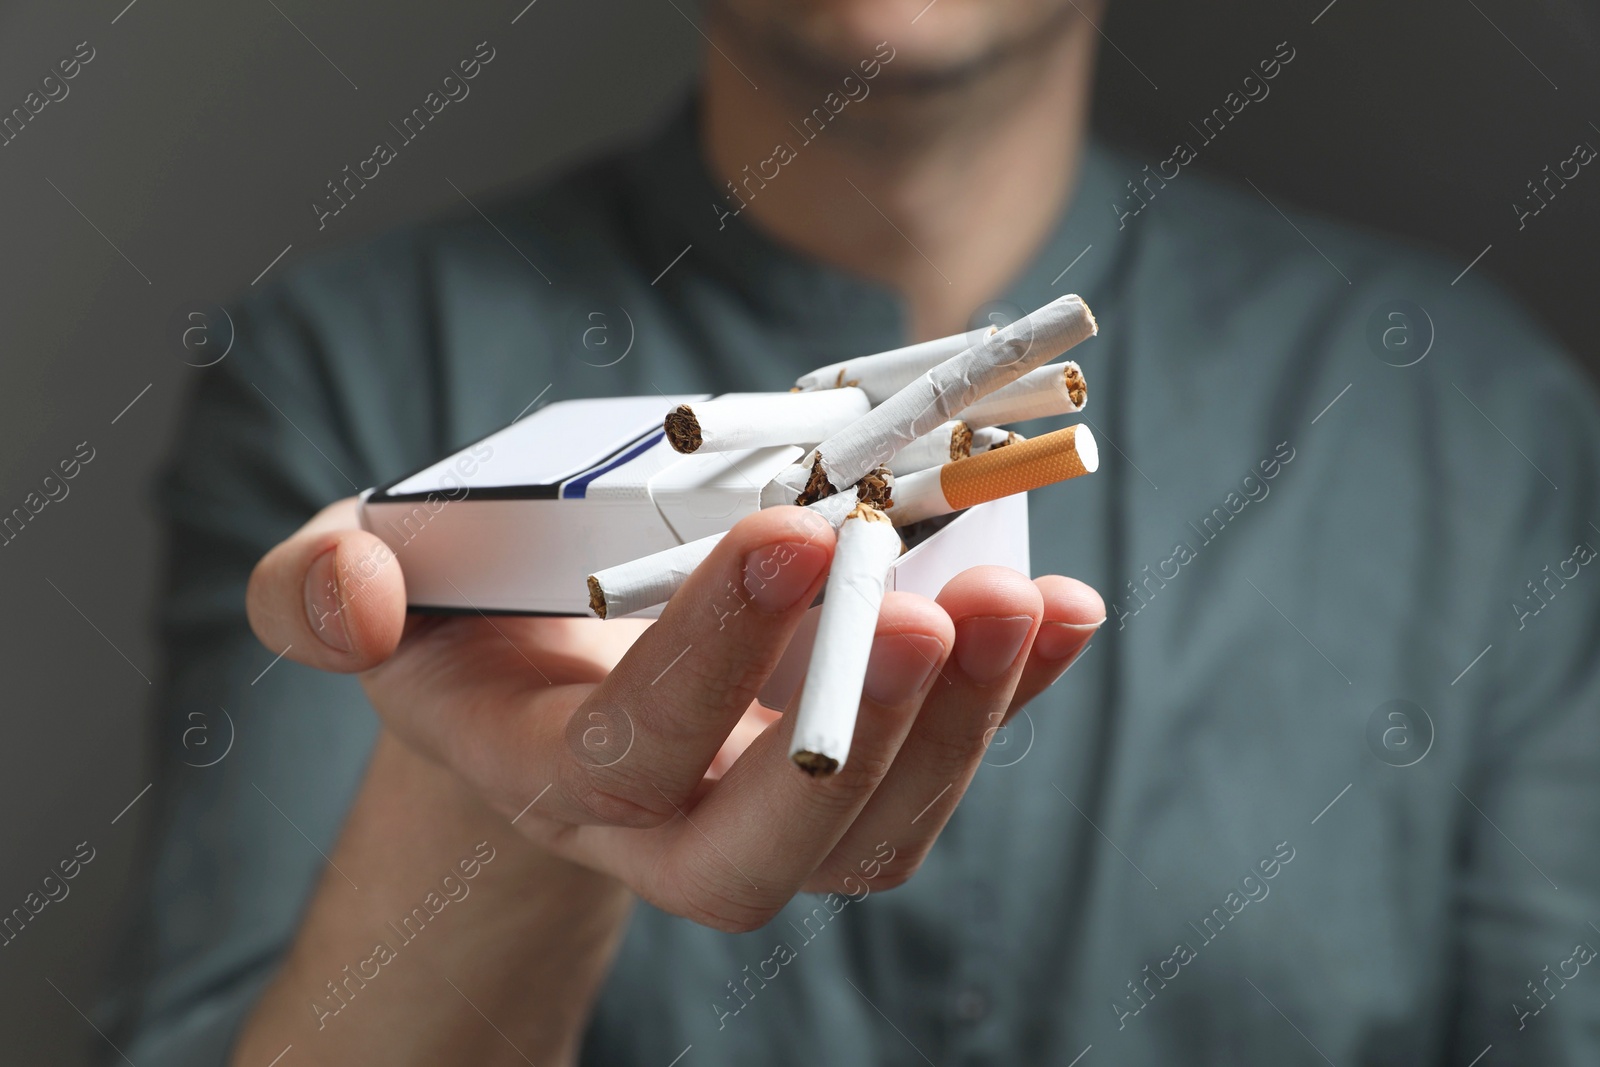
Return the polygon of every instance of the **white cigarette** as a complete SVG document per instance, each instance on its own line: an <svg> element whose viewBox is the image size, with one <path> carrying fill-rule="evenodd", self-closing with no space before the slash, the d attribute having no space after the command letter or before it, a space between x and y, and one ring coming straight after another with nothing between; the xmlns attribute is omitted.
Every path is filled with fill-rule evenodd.
<svg viewBox="0 0 1600 1067"><path fill-rule="evenodd" d="M812 392L741 394L680 406L665 417L664 428L671 447L680 453L721 452L788 444L811 446L862 416L872 407L866 393L854 387Z"/></svg>
<svg viewBox="0 0 1600 1067"><path fill-rule="evenodd" d="M1089 473L1098 469L1098 446L1088 426L1075 425L935 468L918 471L896 479L890 516L899 527Z"/></svg>
<svg viewBox="0 0 1600 1067"><path fill-rule="evenodd" d="M977 335L969 331L888 351L831 364L809 372L796 380L795 389L805 392L851 386L861 388L875 406L935 366L970 347Z"/></svg>
<svg viewBox="0 0 1600 1067"><path fill-rule="evenodd" d="M1022 318L935 367L842 430L832 434L794 466L778 474L763 491L762 504L811 502L856 482L867 471L888 462L902 447L968 408L984 396L1012 382L1098 331L1093 315L1078 295L1067 295Z"/></svg>
<svg viewBox="0 0 1600 1067"><path fill-rule="evenodd" d="M991 450L1027 440L1024 435L998 427L991 426L974 428L970 450L970 454L975 456Z"/></svg>
<svg viewBox="0 0 1600 1067"><path fill-rule="evenodd" d="M844 765L849 752L888 572L904 545L885 514L863 504L852 510L840 527L817 630L789 750L791 761L813 776L832 775Z"/></svg>
<svg viewBox="0 0 1600 1067"><path fill-rule="evenodd" d="M904 447L890 460L889 468L896 476L966 458L971 452L972 432L964 421L953 420L943 424Z"/></svg>
<svg viewBox="0 0 1600 1067"><path fill-rule="evenodd" d="M591 610L601 619L618 618L664 603L672 597L724 536L724 532L714 534L598 571L587 578ZM837 528L858 502L855 494L844 493L817 502L809 507ZM862 491L868 498L888 506L887 495L892 482L881 477Z"/></svg>
<svg viewBox="0 0 1600 1067"><path fill-rule="evenodd" d="M1051 364L1034 370L963 409L960 415L962 421L975 428L992 426L1080 412L1087 401L1087 386L1080 369L1075 362L1068 361L1063 364Z"/></svg>

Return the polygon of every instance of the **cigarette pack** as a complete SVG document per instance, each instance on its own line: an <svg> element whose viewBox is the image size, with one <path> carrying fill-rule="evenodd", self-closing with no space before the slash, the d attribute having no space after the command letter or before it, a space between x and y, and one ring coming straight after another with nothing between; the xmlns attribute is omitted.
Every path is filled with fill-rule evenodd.
<svg viewBox="0 0 1600 1067"><path fill-rule="evenodd" d="M383 539L401 563L412 611L590 616L589 574L726 530L760 508L762 487L806 452L800 444L694 454L674 451L663 429L666 416L681 406L709 399L700 395L573 400L554 403L411 475L361 494L361 525ZM991 563L1030 574L1026 494L1018 494L976 506L907 539L912 546L892 567L887 587L935 596L949 579L968 567ZM640 618L659 614L658 607L637 612Z"/></svg>

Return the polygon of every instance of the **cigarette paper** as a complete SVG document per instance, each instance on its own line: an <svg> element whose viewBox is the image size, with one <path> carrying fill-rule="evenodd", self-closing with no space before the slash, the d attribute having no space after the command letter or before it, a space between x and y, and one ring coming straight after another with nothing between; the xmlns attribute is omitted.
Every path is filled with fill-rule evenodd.
<svg viewBox="0 0 1600 1067"><path fill-rule="evenodd" d="M664 603L674 595L698 565L704 561L726 533L714 534L598 571L587 578L590 608L601 619L618 618ZM836 529L857 503L855 494L837 494L809 506L811 510L821 515ZM876 499L886 499L891 482L881 477L863 490Z"/></svg>
<svg viewBox="0 0 1600 1067"><path fill-rule="evenodd" d="M971 347L935 367L842 430L830 435L796 465L777 475L763 491L762 503L809 503L856 482L866 472L889 461L903 447L977 402L980 398L1012 382L1098 331L1093 315L1078 295L1067 295L985 337Z"/></svg>
<svg viewBox="0 0 1600 1067"><path fill-rule="evenodd" d="M896 480L891 517L896 525L902 526L1090 473L1098 468L1098 446L1088 426L1076 425L938 467L909 474Z"/></svg>
<svg viewBox="0 0 1600 1067"><path fill-rule="evenodd" d="M860 504L842 522L827 584L825 596L788 754L794 763L812 776L832 775L843 766L848 755L888 572L904 546L886 514Z"/></svg>
<svg viewBox="0 0 1600 1067"><path fill-rule="evenodd" d="M942 465L968 456L971 450L972 432L964 421L954 420L943 424L904 447L890 460L889 469L896 475L903 475L918 470Z"/></svg>
<svg viewBox="0 0 1600 1067"><path fill-rule="evenodd" d="M970 451L970 455L978 455L991 450L1027 440L1024 435L998 427L974 427Z"/></svg>
<svg viewBox="0 0 1600 1067"><path fill-rule="evenodd" d="M797 378L794 388L802 392L852 386L863 389L873 405L880 403L933 367L968 348L973 342L974 334L967 332L824 366Z"/></svg>
<svg viewBox="0 0 1600 1067"><path fill-rule="evenodd" d="M1038 368L972 404L961 412L961 420L975 428L1070 414L1081 411L1087 400L1087 386L1080 369L1074 361L1061 364L1053 364Z"/></svg>
<svg viewBox="0 0 1600 1067"><path fill-rule="evenodd" d="M680 406L666 416L663 427L671 447L679 453L720 452L787 444L811 446L864 415L872 406L866 393L859 389L849 387L822 391L736 395Z"/></svg>

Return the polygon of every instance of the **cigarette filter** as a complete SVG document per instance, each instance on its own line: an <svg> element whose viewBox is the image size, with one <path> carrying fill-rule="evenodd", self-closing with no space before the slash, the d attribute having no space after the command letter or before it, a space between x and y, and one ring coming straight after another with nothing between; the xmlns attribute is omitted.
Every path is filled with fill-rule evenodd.
<svg viewBox="0 0 1600 1067"><path fill-rule="evenodd" d="M904 447L890 460L889 468L896 476L931 467L935 467L968 456L971 450L972 432L964 421L954 420L943 424Z"/></svg>
<svg viewBox="0 0 1600 1067"><path fill-rule="evenodd" d="M825 597L788 753L795 764L813 776L831 775L843 766L848 755L888 572L903 548L900 538L885 513L860 504L843 520L826 586Z"/></svg>
<svg viewBox="0 0 1600 1067"><path fill-rule="evenodd" d="M935 367L848 426L825 439L797 465L777 475L763 491L762 504L811 502L856 482L866 472L887 462L902 448L992 392L1012 382L1098 331L1091 312L1078 295L1066 295L984 338L971 347Z"/></svg>
<svg viewBox="0 0 1600 1067"><path fill-rule="evenodd" d="M720 452L789 444L812 445L861 417L872 407L866 393L857 388L848 387L813 392L733 394L716 399L680 405L665 417L664 430L671 447L679 453Z"/></svg>
<svg viewBox="0 0 1600 1067"><path fill-rule="evenodd" d="M804 392L854 386L863 390L873 405L880 403L936 365L963 351L972 344L973 334L969 331L876 354L831 364L809 372L796 380L795 389Z"/></svg>
<svg viewBox="0 0 1600 1067"><path fill-rule="evenodd" d="M597 572L587 577L590 609L601 619L622 617L668 601L685 582L696 567L706 559L726 532L720 532L675 546ZM837 494L811 505L811 510L823 515L836 529L858 502L853 494Z"/></svg>
<svg viewBox="0 0 1600 1067"><path fill-rule="evenodd" d="M1080 412L1087 400L1087 386L1081 371L1075 361L1062 364L1053 364L1038 368L972 404L961 412L961 420L973 427L992 426Z"/></svg>
<svg viewBox="0 0 1600 1067"><path fill-rule="evenodd" d="M965 459L906 475L896 481L891 515L895 524L901 526L1094 472L1098 467L1097 443L1087 425L1075 425Z"/></svg>

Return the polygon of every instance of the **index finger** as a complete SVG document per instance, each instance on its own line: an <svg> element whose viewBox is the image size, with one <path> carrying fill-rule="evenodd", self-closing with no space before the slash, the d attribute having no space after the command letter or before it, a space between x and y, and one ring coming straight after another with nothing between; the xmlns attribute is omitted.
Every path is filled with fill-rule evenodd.
<svg viewBox="0 0 1600 1067"><path fill-rule="evenodd" d="M568 762L567 794L600 821L649 825L672 817L696 789L729 732L745 712L776 665L803 614L819 592L832 557L835 533L827 521L801 507L764 508L735 525L671 600L658 621L645 632L567 726L567 746L578 759ZM597 719L606 725L627 729L632 744L627 756L601 766L583 758L585 740Z"/></svg>

